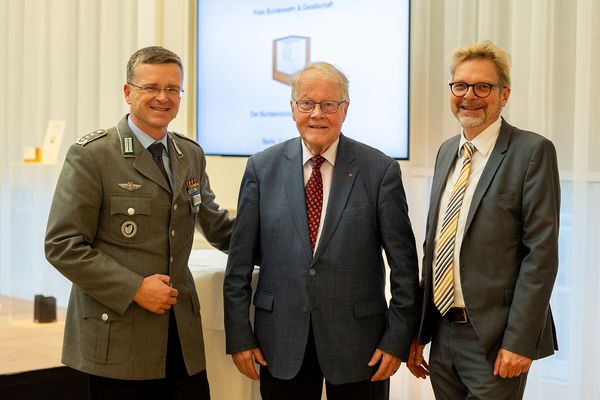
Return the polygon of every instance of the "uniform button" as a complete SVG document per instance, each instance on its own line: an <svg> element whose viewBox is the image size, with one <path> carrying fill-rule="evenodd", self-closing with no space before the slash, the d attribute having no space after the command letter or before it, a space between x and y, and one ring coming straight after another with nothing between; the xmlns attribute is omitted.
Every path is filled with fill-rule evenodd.
<svg viewBox="0 0 600 400"><path fill-rule="evenodd" d="M104 313L103 313L101 317L102 320L106 322L106 320L107 322L109 318L108 314Z"/></svg>
<svg viewBox="0 0 600 400"><path fill-rule="evenodd" d="M314 269L309 269L308 274L309 272L309 276L315 276L316 274L316 270Z"/></svg>
<svg viewBox="0 0 600 400"><path fill-rule="evenodd" d="M135 214L135 209L130 207L129 209L128 207L127 214L131 216Z"/></svg>
<svg viewBox="0 0 600 400"><path fill-rule="evenodd" d="M174 258L172 257L170 257L170 262L173 263Z"/></svg>
<svg viewBox="0 0 600 400"><path fill-rule="evenodd" d="M174 204L173 209L175 212L178 208L178 205L176 204Z"/></svg>
<svg viewBox="0 0 600 400"><path fill-rule="evenodd" d="M171 236L174 237L175 237L175 230L172 230L171 232Z"/></svg>

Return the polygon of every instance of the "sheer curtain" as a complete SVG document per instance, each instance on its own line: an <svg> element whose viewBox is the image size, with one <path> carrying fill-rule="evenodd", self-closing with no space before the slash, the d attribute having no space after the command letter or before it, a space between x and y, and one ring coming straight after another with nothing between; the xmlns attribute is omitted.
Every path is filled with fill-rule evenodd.
<svg viewBox="0 0 600 400"><path fill-rule="evenodd" d="M417 242L422 243L434 158L439 144L460 129L449 110L448 73L449 56L454 47L489 38L513 54L511 99L503 115L511 124L541 133L551 139L557 146L562 183L562 213L560 243L560 269L552 300L561 350L553 357L534 363L528 383L526 399L599 399L600 353L596 339L600 335L599 312L600 206L600 132L591 117L600 111L600 96L596 95L595 76L600 60L600 4L597 0L412 0L410 161L401 163ZM111 126L128 110L121 93L128 56L139 47L154 44L164 45L181 55L186 65L186 96L179 116L171 128L193 135L195 120L193 98L194 35L194 0L1 0L0 5L0 34L6 39L0 55L0 85L4 89L0 111L0 261L0 295L19 293L23 287L31 292L42 291L49 282L69 286L43 260L42 240L53 183L60 165L49 170L21 169L23 146L41 146L48 119L67 120L60 159L64 158L67 146L78 137L97 128ZM212 156L208 162L214 188L225 206L234 207L243 161ZM428 381L415 381L403 367L392 383L392 399L433 399ZM15 258L28 260L16 265Z"/></svg>

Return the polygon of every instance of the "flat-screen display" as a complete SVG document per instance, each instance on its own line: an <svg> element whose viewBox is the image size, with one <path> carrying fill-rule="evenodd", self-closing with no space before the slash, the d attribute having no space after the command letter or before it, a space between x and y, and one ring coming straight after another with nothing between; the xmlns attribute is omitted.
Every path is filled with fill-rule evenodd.
<svg viewBox="0 0 600 400"><path fill-rule="evenodd" d="M409 66L410 0L350 0L297 2L285 0L197 0L197 139L207 154L242 156L251 155L272 145L297 136L298 132L291 116L291 76L310 62L323 61L333 64L345 73L349 80L350 105L342 134L370 145L397 159L407 159L409 155Z"/></svg>

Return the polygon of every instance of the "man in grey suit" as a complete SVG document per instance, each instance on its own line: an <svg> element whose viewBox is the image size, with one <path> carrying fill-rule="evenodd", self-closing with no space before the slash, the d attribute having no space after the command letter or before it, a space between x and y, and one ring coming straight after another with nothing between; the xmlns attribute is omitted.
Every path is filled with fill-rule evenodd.
<svg viewBox="0 0 600 400"><path fill-rule="evenodd" d="M413 343L407 365L415 376L424 377L430 373L436 399L521 399L532 360L551 355L557 347L554 326L549 302L558 267L558 243L560 192L556 152L551 142L540 135L511 126L500 115L510 96L510 55L488 41L455 50L451 69L451 109L463 128L461 133L443 143L438 152L432 186L424 252L423 276L424 298L418 342ZM423 345L431 340L429 366L423 359Z"/></svg>
<svg viewBox="0 0 600 400"><path fill-rule="evenodd" d="M308 66L293 78L291 107L300 137L283 142L253 156L248 161L240 191L237 217L231 244L224 285L225 321L227 348L239 370L252 379L260 379L253 362L260 363L261 393L264 399L320 399L324 377L328 400L384 398L389 390L389 379L407 356L417 317L417 264L414 240L398 163L377 150L342 135L341 130L349 106L348 81L341 71L328 63L316 63ZM255 263L260 265L258 284L254 298L255 313L254 328L249 321L252 273ZM381 249L385 250L390 269L391 300L388 306L384 292L386 273Z"/></svg>
<svg viewBox="0 0 600 400"><path fill-rule="evenodd" d="M88 374L92 399L176 398L181 399L210 399L206 372L199 302L188 263L195 227L199 228L210 243L222 250L228 249L233 223L225 210L218 208L205 171L206 161L202 149L194 141L168 130L168 125L177 115L182 95L183 67L179 56L166 49L154 46L141 49L133 54L128 63L124 94L131 111L116 126L106 130L100 129L79 139L69 150L57 184L47 228L45 246L47 259L73 283L67 314L62 363Z"/></svg>

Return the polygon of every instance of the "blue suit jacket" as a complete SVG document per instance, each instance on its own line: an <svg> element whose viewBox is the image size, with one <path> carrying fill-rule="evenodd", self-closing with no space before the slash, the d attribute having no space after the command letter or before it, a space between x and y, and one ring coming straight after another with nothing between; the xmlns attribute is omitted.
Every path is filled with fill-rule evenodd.
<svg viewBox="0 0 600 400"><path fill-rule="evenodd" d="M375 370L367 365L376 347L406 360L411 339L415 332L417 316L418 272L414 240L398 163L377 150L341 135L339 143L326 217L318 246L313 258L308 233L304 189L301 142L296 138L272 147L249 158L241 186L237 218L232 238L224 286L225 320L228 354L260 346L272 375L281 379L291 379L299 371L303 358L311 320L321 369L329 383L338 384L369 379ZM254 330L249 321L252 270L255 263L260 264L258 287L254 297L255 313ZM390 269L390 284L392 296L389 307L384 293L386 273L381 249L385 249Z"/></svg>

